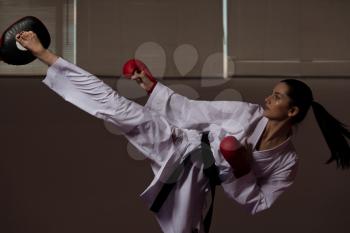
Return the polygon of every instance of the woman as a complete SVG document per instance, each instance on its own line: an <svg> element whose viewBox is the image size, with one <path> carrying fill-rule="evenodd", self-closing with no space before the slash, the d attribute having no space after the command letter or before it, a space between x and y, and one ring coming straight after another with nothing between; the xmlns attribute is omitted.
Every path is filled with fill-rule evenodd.
<svg viewBox="0 0 350 233"><path fill-rule="evenodd" d="M151 94L144 107L124 98L94 76L57 56L44 48L33 32L23 32L16 36L18 41L49 67L47 74L43 82L66 100L94 116L113 123L118 126L128 140L149 158L155 177L147 189L140 195L155 213L162 230L167 233L174 232L208 232L209 230L214 190L210 177L205 172L214 164L218 171L217 175L223 188L230 198L238 202L252 214L257 213L270 207L275 200L293 183L297 169L298 159L291 140L292 126L302 121L311 105L331 151L332 155L328 163L335 160L340 167L349 168L349 147L345 137L349 137L349 133L345 127L324 110L324 108L313 100L311 90L303 83L297 80L284 80L276 85L271 96L267 97L265 109L256 104L233 101L193 101L177 94L160 83L149 82L144 73L131 75ZM250 166L247 171L240 171L241 167L223 156L220 150L220 142L228 135L234 135L246 148L245 156ZM208 140L213 161L208 163L207 158L198 156L204 149L202 144L204 131L209 131ZM146 82L154 84L149 86Z"/></svg>

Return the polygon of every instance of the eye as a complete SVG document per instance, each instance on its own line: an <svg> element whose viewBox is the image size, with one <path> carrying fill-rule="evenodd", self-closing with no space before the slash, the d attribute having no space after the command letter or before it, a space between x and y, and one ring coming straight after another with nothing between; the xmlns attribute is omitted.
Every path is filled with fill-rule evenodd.
<svg viewBox="0 0 350 233"><path fill-rule="evenodd" d="M277 94L273 93L272 94L272 98L275 100L279 98L279 96Z"/></svg>

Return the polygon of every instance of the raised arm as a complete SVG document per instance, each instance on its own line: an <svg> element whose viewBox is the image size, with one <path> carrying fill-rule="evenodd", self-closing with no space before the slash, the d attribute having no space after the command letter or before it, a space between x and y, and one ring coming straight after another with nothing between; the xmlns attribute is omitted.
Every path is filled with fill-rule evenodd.
<svg viewBox="0 0 350 233"><path fill-rule="evenodd" d="M150 95L145 107L146 107L166 117L168 121L180 128L184 128L202 130L207 130L211 124L216 124L220 125L233 119L237 122L244 123L251 121L253 116L261 116L261 112L259 112L259 106L260 105L237 101L201 101L189 99L176 93L161 83L154 79L151 73L147 67L141 60L131 59L124 64L123 69L123 76L137 81L138 84ZM239 120L244 119L244 121Z"/></svg>
<svg viewBox="0 0 350 233"><path fill-rule="evenodd" d="M192 100L175 92L161 83L158 82L151 94L145 106L150 109L159 113L167 118L169 122L181 128L195 129L200 130L207 130L211 124L216 124L220 125L226 122L231 121L240 124L248 123L255 119L257 116L261 116L260 107L259 105L238 101L210 101Z"/></svg>

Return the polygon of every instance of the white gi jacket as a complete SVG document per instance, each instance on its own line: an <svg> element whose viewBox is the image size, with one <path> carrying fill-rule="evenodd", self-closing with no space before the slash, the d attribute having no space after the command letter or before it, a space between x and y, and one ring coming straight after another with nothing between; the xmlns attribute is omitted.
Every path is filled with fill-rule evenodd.
<svg viewBox="0 0 350 233"><path fill-rule="evenodd" d="M177 94L160 83L157 84L144 107L121 96L114 90L91 74L60 58L48 69L46 77L43 81L46 85L66 100L92 115L116 125L124 133L125 137L149 159L155 176L152 182L145 191L141 194L141 198L151 207L164 183L175 182L175 186L156 215L161 228L165 233L204 232L203 225L203 219L210 205L210 190L208 178L203 174L204 164L198 160L193 160L189 163L181 164L190 154L195 154L200 147L202 131L210 131L209 139L216 165L219 169L219 176L222 181L221 185L228 196L242 205L252 214L269 208L279 195L294 182L297 165L297 157L290 138L275 148L263 151L256 151L255 147L268 121L262 114L263 110L260 105L234 101L193 101ZM250 149L252 153L252 169L248 174L238 179L234 177L232 170L221 154L219 148L220 141L227 135L233 135ZM179 176L174 178L170 176L177 167L182 168Z"/></svg>

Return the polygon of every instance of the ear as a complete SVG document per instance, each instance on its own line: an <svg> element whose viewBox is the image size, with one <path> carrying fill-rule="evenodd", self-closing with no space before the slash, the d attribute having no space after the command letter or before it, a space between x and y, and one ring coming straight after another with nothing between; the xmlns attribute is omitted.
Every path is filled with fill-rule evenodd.
<svg viewBox="0 0 350 233"><path fill-rule="evenodd" d="M291 107L288 111L288 115L289 117L293 117L297 115L299 112L299 107L295 106Z"/></svg>

